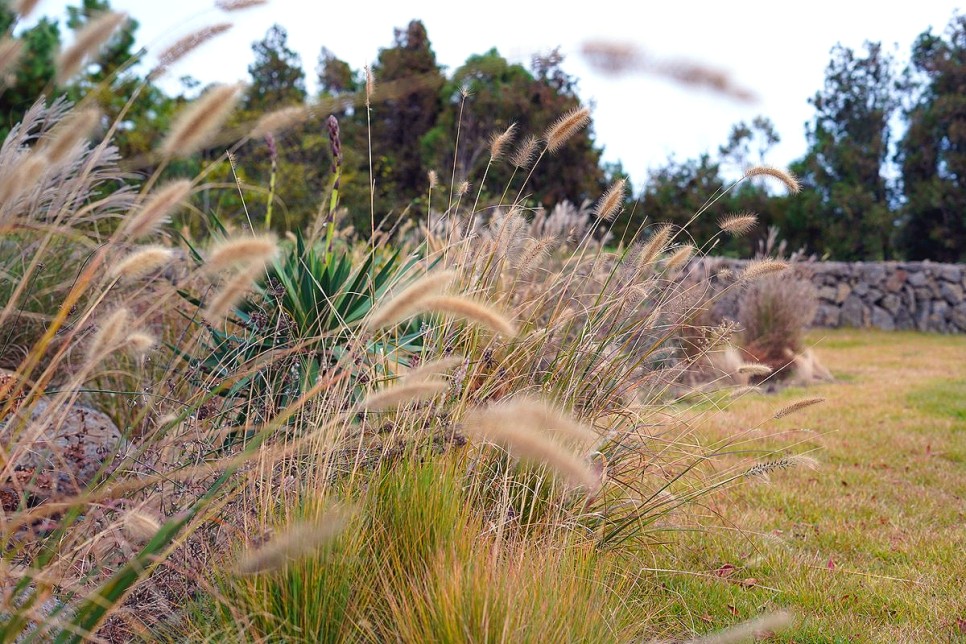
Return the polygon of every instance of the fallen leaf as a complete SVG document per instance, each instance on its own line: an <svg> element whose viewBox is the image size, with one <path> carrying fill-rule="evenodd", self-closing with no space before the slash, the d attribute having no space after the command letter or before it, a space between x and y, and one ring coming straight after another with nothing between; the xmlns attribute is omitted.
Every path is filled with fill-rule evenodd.
<svg viewBox="0 0 966 644"><path fill-rule="evenodd" d="M827 563L827 569L832 570L836 569L836 564L834 560L830 558Z"/></svg>
<svg viewBox="0 0 966 644"><path fill-rule="evenodd" d="M959 632L965 634L966 634L966 618L958 617L956 620L956 624Z"/></svg>
<svg viewBox="0 0 966 644"><path fill-rule="evenodd" d="M757 585L758 581L756 578L751 577L744 579L741 583L741 585L746 588L751 588Z"/></svg>
<svg viewBox="0 0 966 644"><path fill-rule="evenodd" d="M720 577L725 578L729 577L734 573L736 569L734 565L726 563L718 569L714 571L714 574Z"/></svg>
<svg viewBox="0 0 966 644"><path fill-rule="evenodd" d="M739 612L737 608L736 607L732 605L728 605L728 609L730 613L734 616L739 616Z"/></svg>
<svg viewBox="0 0 966 644"><path fill-rule="evenodd" d="M700 619L706 623L713 623L713 619L709 614L705 614L701 616L700 615Z"/></svg>

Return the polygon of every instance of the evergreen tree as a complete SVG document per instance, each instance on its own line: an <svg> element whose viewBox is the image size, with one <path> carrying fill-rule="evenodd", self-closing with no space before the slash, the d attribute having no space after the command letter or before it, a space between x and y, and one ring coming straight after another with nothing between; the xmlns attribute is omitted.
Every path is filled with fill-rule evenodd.
<svg viewBox="0 0 966 644"><path fill-rule="evenodd" d="M255 54L255 60L248 69L252 81L245 102L245 107L250 110L261 111L269 111L283 106L302 103L306 99L305 76L299 55L287 47L287 31L277 24L271 27L263 40L253 44L252 48Z"/></svg>
<svg viewBox="0 0 966 644"><path fill-rule="evenodd" d="M898 148L905 200L900 243L908 258L956 262L966 261L966 16L958 15L951 20L944 38L928 31L920 35L913 47L909 76L917 93L916 99L906 113L908 128Z"/></svg>
<svg viewBox="0 0 966 644"><path fill-rule="evenodd" d="M445 81L437 62L423 22L413 20L405 29L396 29L393 47L380 50L377 64L372 67L377 88L371 111L372 162L376 193L376 221L377 227L388 211L402 212L411 201L425 194L428 170L423 163L420 141L434 126L442 107L439 92ZM364 110L360 110L360 121L365 122Z"/></svg>
<svg viewBox="0 0 966 644"><path fill-rule="evenodd" d="M788 206L797 210L789 215L800 231L818 228L821 237L811 239L812 249L839 259L887 259L893 256L894 217L885 166L889 156L889 122L899 105L892 59L878 43L867 43L864 56L840 45L833 48L831 60L826 70L824 88L809 101L817 111L814 121L805 129L809 147L806 157L792 167L802 178L804 190L811 193L807 198L794 200Z"/></svg>
<svg viewBox="0 0 966 644"><path fill-rule="evenodd" d="M60 47L60 36L57 22L46 18L41 18L35 26L22 32L18 37L24 48L15 70L8 70L8 77L0 80L0 140L5 138L11 127L20 121L24 113L43 94L50 100L63 93L54 87L56 55ZM9 8L8 3L0 3L0 32L8 32L14 24L17 15Z"/></svg>

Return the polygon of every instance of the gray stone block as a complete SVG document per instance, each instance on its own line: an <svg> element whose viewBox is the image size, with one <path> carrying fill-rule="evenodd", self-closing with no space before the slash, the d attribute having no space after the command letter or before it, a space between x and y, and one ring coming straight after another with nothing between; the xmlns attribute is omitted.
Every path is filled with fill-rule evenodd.
<svg viewBox="0 0 966 644"><path fill-rule="evenodd" d="M860 298L853 294L846 299L842 306L840 320L842 325L853 327L861 327L866 326L867 311L865 306Z"/></svg>
<svg viewBox="0 0 966 644"><path fill-rule="evenodd" d="M874 305L871 309L871 323L873 327L887 331L894 331L896 327L895 322L891 314L883 308Z"/></svg>
<svg viewBox="0 0 966 644"><path fill-rule="evenodd" d="M954 306L960 304L963 300L964 293L963 288L956 283L944 282L940 283L940 292L942 296L949 304Z"/></svg>

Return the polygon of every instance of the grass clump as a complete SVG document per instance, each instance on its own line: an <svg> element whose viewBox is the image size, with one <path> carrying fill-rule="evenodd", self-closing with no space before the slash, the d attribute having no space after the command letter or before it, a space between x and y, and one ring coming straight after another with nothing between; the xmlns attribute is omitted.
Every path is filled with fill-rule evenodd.
<svg viewBox="0 0 966 644"><path fill-rule="evenodd" d="M634 584L619 579L616 558L596 552L592 545L562 533L553 538L499 544L470 508L456 461L450 459L425 461L404 459L378 472L357 501L358 511L338 537L311 557L305 557L277 571L248 578L225 577L224 629L227 634L232 624L248 624L237 631L248 641L276 638L306 641L381 641L398 638L407 641L545 641L548 636L558 641L625 641L641 623L626 596Z"/></svg>

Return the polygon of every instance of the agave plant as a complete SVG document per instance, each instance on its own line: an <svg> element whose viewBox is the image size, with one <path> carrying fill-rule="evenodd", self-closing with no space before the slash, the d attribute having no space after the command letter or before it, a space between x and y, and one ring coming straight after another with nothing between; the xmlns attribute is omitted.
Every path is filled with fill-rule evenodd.
<svg viewBox="0 0 966 644"><path fill-rule="evenodd" d="M359 356L377 357L407 366L411 356L421 351L423 332L418 321L392 332L371 338L360 338L360 324L377 301L396 283L413 277L418 257L402 258L398 252L380 255L378 247L357 261L350 250L327 253L307 242L300 231L265 273L253 295L238 305L227 323L221 327L207 326L209 337L201 354L189 357L194 367L219 389L230 409L243 421L265 421L297 398L354 348ZM354 388L360 391L373 371L385 374L380 360L357 359L345 362Z"/></svg>

